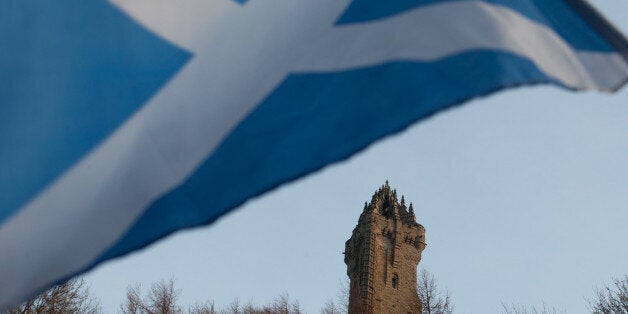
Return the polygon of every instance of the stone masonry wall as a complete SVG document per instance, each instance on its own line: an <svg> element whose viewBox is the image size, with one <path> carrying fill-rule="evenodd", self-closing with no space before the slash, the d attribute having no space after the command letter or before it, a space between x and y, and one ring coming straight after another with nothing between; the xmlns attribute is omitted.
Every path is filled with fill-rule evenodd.
<svg viewBox="0 0 628 314"><path fill-rule="evenodd" d="M365 203L364 209L350 239L346 242L345 253L345 261L350 282L349 313L421 313L421 306L416 289L417 267L421 257L421 253L425 247L425 228L416 222L412 204L407 209L403 196L399 203L395 190L391 190L387 182L373 196L370 203Z"/></svg>

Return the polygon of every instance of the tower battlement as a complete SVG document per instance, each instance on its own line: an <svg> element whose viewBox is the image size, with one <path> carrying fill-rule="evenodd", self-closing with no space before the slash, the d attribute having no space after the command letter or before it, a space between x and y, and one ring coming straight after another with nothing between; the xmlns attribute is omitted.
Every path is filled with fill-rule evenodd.
<svg viewBox="0 0 628 314"><path fill-rule="evenodd" d="M418 297L416 284L417 276L417 266L420 261L422 252L426 245L424 227L417 222L412 203L406 207L404 196L398 199L396 190L392 189L387 182L373 194L370 202L366 202L357 224L345 246L345 256L344 260L347 265L347 273L350 278L350 290L349 313L421 313L421 304Z"/></svg>

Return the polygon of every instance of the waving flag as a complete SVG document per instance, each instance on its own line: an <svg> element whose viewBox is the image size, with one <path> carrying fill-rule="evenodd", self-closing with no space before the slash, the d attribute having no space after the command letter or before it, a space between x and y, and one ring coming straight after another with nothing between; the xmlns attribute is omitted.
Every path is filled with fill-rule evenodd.
<svg viewBox="0 0 628 314"><path fill-rule="evenodd" d="M170 0L54 1L8 0L0 8L0 308L7 308L58 282L85 271L102 262L143 247L179 229L207 224L256 195L354 154L376 140L446 108L506 87L547 83L573 90L617 91L628 79L628 42L582 0L396 0L290 0Z"/></svg>

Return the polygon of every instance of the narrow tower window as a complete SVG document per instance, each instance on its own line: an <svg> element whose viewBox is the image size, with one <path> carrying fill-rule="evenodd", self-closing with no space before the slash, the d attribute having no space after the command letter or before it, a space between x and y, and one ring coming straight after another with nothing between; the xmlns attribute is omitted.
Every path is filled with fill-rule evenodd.
<svg viewBox="0 0 628 314"><path fill-rule="evenodd" d="M396 289L398 287L398 283L399 279L397 274L394 274L392 280L392 287Z"/></svg>

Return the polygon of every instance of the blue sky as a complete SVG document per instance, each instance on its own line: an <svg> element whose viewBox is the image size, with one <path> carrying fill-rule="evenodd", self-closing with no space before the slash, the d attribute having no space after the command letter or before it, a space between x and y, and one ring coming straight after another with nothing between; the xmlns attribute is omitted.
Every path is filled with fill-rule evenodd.
<svg viewBox="0 0 628 314"><path fill-rule="evenodd" d="M428 245L420 265L433 273L439 284L451 292L458 313L498 313L503 302L538 305L542 302L570 313L586 313L586 298L593 295L593 287L627 273L628 250L623 248L628 237L628 178L628 88L613 95L594 93L573 93L546 86L505 91L448 111L413 126L404 132L378 142L354 157L255 199L211 226L182 232L141 251L98 267L84 277L107 312L115 312L129 284L141 283L145 287L156 281L173 277L181 290L181 304L212 299L219 305L226 305L236 297L245 302L265 303L284 292L297 299L308 313L317 313L328 298L335 298L346 273L342 252L366 200L387 179L398 192L414 203L419 222L426 227ZM628 1L593 1L624 33L628 33Z"/></svg>

